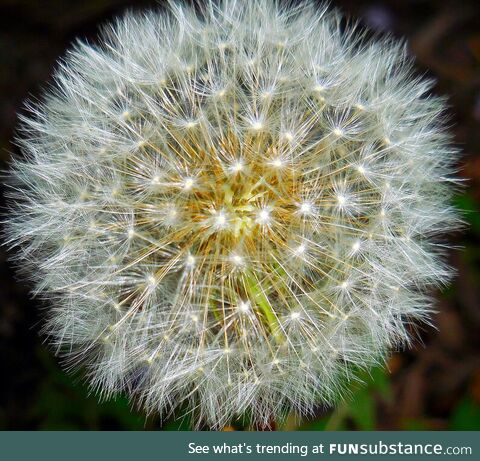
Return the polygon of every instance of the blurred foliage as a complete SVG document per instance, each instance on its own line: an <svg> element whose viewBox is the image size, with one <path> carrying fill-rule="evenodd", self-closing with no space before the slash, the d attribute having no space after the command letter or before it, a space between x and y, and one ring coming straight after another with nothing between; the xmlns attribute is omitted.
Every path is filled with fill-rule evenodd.
<svg viewBox="0 0 480 461"><path fill-rule="evenodd" d="M390 403L393 397L393 393L387 370L382 367L376 367L368 372L360 372L358 375L358 380L351 386L350 395L345 401L339 404L336 408L326 415L311 422L299 426L297 430L348 430L352 429L368 431L377 429L377 406L379 402Z"/></svg>
<svg viewBox="0 0 480 461"><path fill-rule="evenodd" d="M451 245L462 250L449 252L449 263L456 268L457 276L451 285L437 294L436 313L432 321L436 328L426 327L412 332L418 339L410 350L393 354L385 369L380 367L360 375L361 382L352 383L349 397L332 410L319 408L315 417L302 423L289 416L283 426L275 428L287 430L400 430L480 430L480 206L480 10L476 0L333 0L333 4L377 31L387 31L398 37L407 37L412 54L416 56L419 71L437 80L434 92L449 95L449 111L455 142L464 153L459 162L460 177L465 180L465 186L455 199L455 206L462 211L466 225L465 232L451 237ZM99 403L79 376L65 373L51 352L46 349L37 333L42 314L40 301L28 298L28 283L16 280L4 249L0 248L0 362L4 368L0 382L0 429L85 430L185 430L189 428L191 415L160 422L159 417L148 417L131 406L124 397ZM11 154L19 153L12 141L18 114L26 97L37 97L48 80L57 59L77 35L94 41L98 26L128 8L157 7L157 0L0 0L0 152L3 169ZM251 430L247 415L243 420L233 423L229 430Z"/></svg>
<svg viewBox="0 0 480 461"><path fill-rule="evenodd" d="M480 236L480 206L475 199L470 193L464 193L456 196L454 201L455 205L462 215L465 222L468 224L470 231Z"/></svg>
<svg viewBox="0 0 480 461"><path fill-rule="evenodd" d="M41 347L37 352L45 372L45 377L39 388L29 417L39 421L37 429L44 430L96 430L108 428L118 430L156 430L160 429L168 431L189 430L191 426L191 418L188 414L167 420L163 425L155 418L147 418L143 413L133 409L124 396L104 402L98 402L97 396L90 394L86 385L60 369L52 355ZM334 409L326 412L318 418L299 424L297 420L288 418L285 425L276 428L280 430L317 431L346 430L375 430L379 428L378 414L382 406L391 405L394 398L390 375L386 368L377 367L367 372L360 373L356 382L351 387L349 397ZM466 394L455 407L448 428L450 430L477 430L480 426L480 405ZM432 430L427 421L417 419L403 421L398 429L405 430ZM230 430L252 430L247 418L230 427Z"/></svg>
<svg viewBox="0 0 480 461"><path fill-rule="evenodd" d="M453 412L449 428L451 430L478 430L480 426L480 407L470 396L466 396L458 403Z"/></svg>
<svg viewBox="0 0 480 461"><path fill-rule="evenodd" d="M99 402L97 396L89 394L87 386L78 379L67 374L59 368L52 354L43 348L38 350L39 359L45 371L45 376L41 383L32 410L31 417L39 421L38 429L45 430L79 430L86 429L97 430L107 427L114 429L142 430L147 427L145 416L132 409L126 398L122 397L104 402Z"/></svg>

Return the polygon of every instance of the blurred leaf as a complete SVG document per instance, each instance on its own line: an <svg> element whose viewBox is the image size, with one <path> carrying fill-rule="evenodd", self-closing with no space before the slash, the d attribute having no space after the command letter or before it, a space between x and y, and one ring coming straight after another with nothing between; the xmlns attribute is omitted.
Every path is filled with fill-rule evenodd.
<svg viewBox="0 0 480 461"><path fill-rule="evenodd" d="M480 426L480 407L472 398L468 397L464 397L459 403L453 412L450 425L450 430L477 430Z"/></svg>
<svg viewBox="0 0 480 461"><path fill-rule="evenodd" d="M455 205L462 213L464 219L470 226L472 230L476 233L480 234L480 210L476 201L470 194L464 192L464 194L456 196L454 201Z"/></svg>
<svg viewBox="0 0 480 461"><path fill-rule="evenodd" d="M192 425L191 424L191 417L189 413L185 415L177 418L173 418L161 427L163 431L187 431L191 430ZM178 414L184 414L181 410Z"/></svg>
<svg viewBox="0 0 480 461"><path fill-rule="evenodd" d="M386 368L378 366L369 371L369 378L367 381L368 386L373 390L378 392L381 397L387 401L391 400L393 396L390 379L390 374Z"/></svg>
<svg viewBox="0 0 480 461"><path fill-rule="evenodd" d="M393 394L388 371L385 367L379 366L367 371L360 371L357 375L361 382L353 382L350 389L352 394L351 398L339 404L332 412L330 416L325 416L315 421L309 422L301 425L297 430L301 431L348 430L348 420L352 421L358 430L376 430L376 401L375 396L377 395L386 401L391 401Z"/></svg>
<svg viewBox="0 0 480 461"><path fill-rule="evenodd" d="M144 415L133 410L125 396L120 396L115 399L103 402L99 402L96 396L89 394L87 385L80 382L75 382L75 378L60 369L49 352L42 348L37 352L45 372L44 378L40 386L35 405L32 411L34 418L39 419L39 428L43 430L96 430L108 427L120 430L144 430L146 419Z"/></svg>
<svg viewBox="0 0 480 461"><path fill-rule="evenodd" d="M388 370L385 367L377 366L366 372L359 373L359 378L364 382L354 384L354 393L353 398L349 405L348 413L358 429L363 430L375 430L376 426L376 407L375 394L386 401L391 400L393 395L390 382Z"/></svg>
<svg viewBox="0 0 480 461"><path fill-rule="evenodd" d="M370 386L368 387L364 387L358 391L357 391L353 400L349 405L348 412L358 429L363 430L374 430L376 425L375 402L371 390L374 387Z"/></svg>

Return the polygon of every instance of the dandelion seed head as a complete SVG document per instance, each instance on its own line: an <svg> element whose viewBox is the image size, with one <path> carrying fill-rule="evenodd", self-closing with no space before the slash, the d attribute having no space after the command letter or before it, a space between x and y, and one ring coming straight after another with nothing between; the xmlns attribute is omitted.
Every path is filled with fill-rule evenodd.
<svg viewBox="0 0 480 461"><path fill-rule="evenodd" d="M366 170L364 166L360 165L357 167L357 171L361 174L365 174Z"/></svg>
<svg viewBox="0 0 480 461"><path fill-rule="evenodd" d="M234 162L234 163L231 167L231 171L235 173L237 173L243 170L244 168L243 162L240 160L238 160Z"/></svg>
<svg viewBox="0 0 480 461"><path fill-rule="evenodd" d="M105 29L97 45L80 43L69 53L56 75L56 86L23 122L21 144L25 157L12 163L11 213L7 219L6 239L35 282L35 290L52 299L44 329L57 353L64 356L70 367L85 365L91 386L106 398L126 391L150 413L165 415L181 405L193 412L196 424L220 428L247 411L262 426L290 409L306 415L320 404L334 404L354 370L380 362L391 349L409 342L408 324L427 319L431 302L427 288L447 281L451 272L442 261L441 235L459 224L449 205L456 154L442 125L443 101L428 94L430 84L416 77L402 45L381 37L372 42L341 23L339 13L309 2L294 8L266 0L206 2L199 10L170 2L167 10L136 15L131 12Z"/></svg>
<svg viewBox="0 0 480 461"><path fill-rule="evenodd" d="M306 250L306 248L305 244L300 244L297 248L296 246L295 253L298 255L303 255Z"/></svg>
<svg viewBox="0 0 480 461"><path fill-rule="evenodd" d="M238 308L241 312L246 313L250 311L250 303L248 302L243 301L239 303Z"/></svg>
<svg viewBox="0 0 480 461"><path fill-rule="evenodd" d="M188 255L186 259L186 265L191 268L195 266L195 261L196 263L195 257L192 255Z"/></svg>
<svg viewBox="0 0 480 461"><path fill-rule="evenodd" d="M215 223L217 227L222 228L226 226L227 222L227 217L225 213L224 212L220 212L216 215L215 219Z"/></svg>
<svg viewBox="0 0 480 461"><path fill-rule="evenodd" d="M340 137L344 135L344 133L342 129L339 128L335 128L333 129L333 133L336 137Z"/></svg>
<svg viewBox="0 0 480 461"><path fill-rule="evenodd" d="M313 208L311 203L309 202L302 202L300 205L299 209L300 213L305 214L303 215L308 215L312 214Z"/></svg>
<svg viewBox="0 0 480 461"><path fill-rule="evenodd" d="M193 187L194 183L194 179L192 178L186 178L183 184L183 189L188 190L189 190Z"/></svg>
<svg viewBox="0 0 480 461"><path fill-rule="evenodd" d="M252 122L251 126L253 130L258 131L262 129L263 128L263 124L260 120L256 120Z"/></svg>
<svg viewBox="0 0 480 461"><path fill-rule="evenodd" d="M245 263L243 257L237 254L233 254L231 257L231 259L234 264L234 265L239 266Z"/></svg>
<svg viewBox="0 0 480 461"><path fill-rule="evenodd" d="M265 209L261 209L258 213L257 218L258 222L262 224L266 224L270 222L270 218L271 219L269 210Z"/></svg>
<svg viewBox="0 0 480 461"><path fill-rule="evenodd" d="M275 158L277 159L272 160L271 164L276 168L281 168L284 164L283 160L279 158Z"/></svg>

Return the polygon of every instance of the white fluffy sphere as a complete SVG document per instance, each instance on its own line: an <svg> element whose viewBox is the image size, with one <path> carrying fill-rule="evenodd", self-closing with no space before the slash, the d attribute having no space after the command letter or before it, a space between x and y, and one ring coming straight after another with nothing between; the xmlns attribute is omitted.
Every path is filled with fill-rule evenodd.
<svg viewBox="0 0 480 461"><path fill-rule="evenodd" d="M266 0L243 2L227 0L219 4L207 2L199 14L188 6L171 6L168 12L129 14L105 30L99 45L79 43L65 58L43 103L32 105L20 138L25 158L13 161L12 207L7 234L21 267L29 269L39 291L50 301L45 331L71 365L84 364L91 386L106 396L126 391L150 412L166 413L182 404L194 411L196 422L219 428L246 411L260 425L290 409L306 414L319 404L331 404L347 382L350 372L383 360L389 349L409 341L409 324L425 320L432 304L426 289L448 279L449 271L441 262L442 245L436 236L457 225L449 202L452 190L450 174L456 155L442 126L443 101L428 94L432 83L413 76L403 45L384 37L370 41L352 25L343 25L340 16L307 3L299 7L283 7Z"/></svg>

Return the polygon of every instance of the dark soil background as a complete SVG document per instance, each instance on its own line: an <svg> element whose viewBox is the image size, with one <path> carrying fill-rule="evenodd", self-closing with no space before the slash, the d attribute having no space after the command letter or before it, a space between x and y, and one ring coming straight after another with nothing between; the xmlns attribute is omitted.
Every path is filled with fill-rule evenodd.
<svg viewBox="0 0 480 461"><path fill-rule="evenodd" d="M373 29L408 38L410 52L417 57L418 71L436 79L435 93L449 96L450 111L455 141L464 153L458 163L468 188L456 198L456 205L464 210L469 229L451 237L452 244L462 246L461 250L451 251L450 260L458 275L451 287L436 294L438 311L433 321L437 328L424 329L413 350L396 353L390 358L388 371L377 369L365 377L366 385L352 389L352 397L332 412L319 409L318 417L302 424L289 419L283 429L426 429L441 430L480 429L480 40L480 5L478 0L331 0L332 4ZM29 282L17 280L5 249L0 247L0 430L77 429L183 429L189 422L172 420L162 423L130 408L125 398L100 404L87 390L80 378L66 375L38 335L44 305L29 296ZM56 61L75 38L95 39L98 25L120 14L127 8L155 7L158 2L115 0L0 0L0 169L5 169L10 156L18 153L12 140L18 114L26 98L39 95L48 82ZM246 425L236 425L231 429L240 429Z"/></svg>

